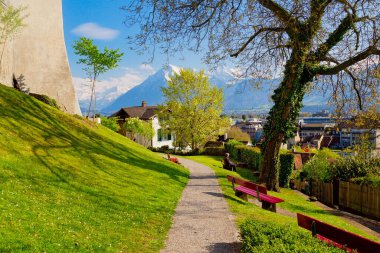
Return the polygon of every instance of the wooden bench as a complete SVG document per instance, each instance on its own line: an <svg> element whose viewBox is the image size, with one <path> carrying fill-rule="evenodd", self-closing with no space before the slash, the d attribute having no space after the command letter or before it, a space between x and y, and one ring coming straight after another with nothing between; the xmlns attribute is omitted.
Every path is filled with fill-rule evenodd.
<svg viewBox="0 0 380 253"><path fill-rule="evenodd" d="M247 201L248 201L247 195L250 195L257 198L261 203L262 201L262 208L273 212L276 212L276 203L279 203L284 201L284 200L269 195L268 196L266 187L238 178L228 175L227 174L227 178L232 184L232 186L235 192L235 195ZM239 186L235 186L236 183Z"/></svg>
<svg viewBox="0 0 380 253"><path fill-rule="evenodd" d="M360 253L371 252L380 252L380 244L371 240L341 229L310 217L299 213L297 213L297 217L298 225L299 226L311 231L313 236L334 246L346 250L347 252L351 252L355 250Z"/></svg>

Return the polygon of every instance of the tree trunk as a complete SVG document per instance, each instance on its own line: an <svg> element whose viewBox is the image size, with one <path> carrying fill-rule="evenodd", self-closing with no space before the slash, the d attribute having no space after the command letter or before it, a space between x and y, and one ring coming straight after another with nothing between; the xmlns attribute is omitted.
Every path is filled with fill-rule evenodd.
<svg viewBox="0 0 380 253"><path fill-rule="evenodd" d="M306 90L307 84L312 80L313 76L304 65L305 57L302 53L303 50L299 50L298 53L293 51L291 59L286 63L284 78L280 85L275 91L272 97L274 101L274 105L271 110L267 119L267 122L264 127L264 132L265 142L264 140L262 151L264 155L264 159L260 176L260 182L265 183L268 190L272 190L279 191L278 178L278 161L281 144L293 135L293 133L296 129L296 121L299 115L300 110L302 106L302 100Z"/></svg>

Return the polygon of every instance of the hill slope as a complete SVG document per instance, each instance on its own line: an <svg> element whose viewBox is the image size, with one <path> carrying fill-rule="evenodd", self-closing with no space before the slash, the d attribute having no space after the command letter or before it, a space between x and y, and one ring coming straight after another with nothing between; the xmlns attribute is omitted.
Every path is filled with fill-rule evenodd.
<svg viewBox="0 0 380 253"><path fill-rule="evenodd" d="M121 136L105 128L67 115L15 90L0 85L0 252L14 251L59 252L63 251L78 252L152 252L157 251L162 247L166 234L170 227L173 213L189 174L184 168L168 162L162 158Z"/></svg>

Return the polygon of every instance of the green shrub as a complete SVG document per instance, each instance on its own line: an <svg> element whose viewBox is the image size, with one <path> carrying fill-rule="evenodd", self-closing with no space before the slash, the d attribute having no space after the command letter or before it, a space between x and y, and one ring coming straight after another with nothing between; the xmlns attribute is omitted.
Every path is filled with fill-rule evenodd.
<svg viewBox="0 0 380 253"><path fill-rule="evenodd" d="M262 253L283 252L283 253L290 252L340 252L346 252L337 248L328 246L327 244L311 236L311 232L306 231L287 225L282 225L272 222L264 222L248 219L240 225L240 233L242 240L242 252Z"/></svg>
<svg viewBox="0 0 380 253"><path fill-rule="evenodd" d="M237 155L237 160L248 164L248 168L253 169L259 169L261 165L262 161L262 156L259 148L255 147L241 146L235 146L235 148Z"/></svg>
<svg viewBox="0 0 380 253"><path fill-rule="evenodd" d="M237 151L235 148L235 146L242 146L244 145L240 142L235 140L231 140L225 144L225 148L228 153L229 153L231 158L237 160L238 160L238 156Z"/></svg>
<svg viewBox="0 0 380 253"><path fill-rule="evenodd" d="M280 187L288 187L289 182L291 174L293 170L294 166L294 155L292 154L281 154L279 158L280 160L279 180L279 183Z"/></svg>
<svg viewBox="0 0 380 253"><path fill-rule="evenodd" d="M106 127L116 132L118 132L120 130L120 126L118 122L118 118L116 117L112 117L108 118L103 116L101 116L101 124Z"/></svg>
<svg viewBox="0 0 380 253"><path fill-rule="evenodd" d="M224 143L220 141L208 141L205 145L206 148L220 148L224 147Z"/></svg>
<svg viewBox="0 0 380 253"><path fill-rule="evenodd" d="M363 159L356 157L348 157L350 158L340 159L332 166L332 171L331 173L333 178L338 178L344 181L348 181L353 178L358 178L365 177L369 175L376 176L380 176L380 158Z"/></svg>
<svg viewBox="0 0 380 253"><path fill-rule="evenodd" d="M363 177L359 177L350 179L350 181L357 184L366 185L370 185L374 187L380 187L380 175L367 174L367 175Z"/></svg>
<svg viewBox="0 0 380 253"><path fill-rule="evenodd" d="M33 93L29 93L29 95L44 103L53 107L59 110L60 108L57 103L55 99L53 99L46 95L39 94Z"/></svg>
<svg viewBox="0 0 380 253"><path fill-rule="evenodd" d="M303 178L313 179L324 182L330 182L334 178L332 174L332 165L327 157L322 154L315 156L304 165L303 165L302 169L304 173L303 174Z"/></svg>
<svg viewBox="0 0 380 253"><path fill-rule="evenodd" d="M203 154L207 155L216 156L224 156L225 152L225 149L222 147L206 147L203 152Z"/></svg>

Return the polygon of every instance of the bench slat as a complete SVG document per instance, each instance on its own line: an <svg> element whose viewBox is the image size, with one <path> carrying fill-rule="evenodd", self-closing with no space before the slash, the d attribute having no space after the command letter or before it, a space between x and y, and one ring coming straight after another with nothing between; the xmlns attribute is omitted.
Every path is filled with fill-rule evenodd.
<svg viewBox="0 0 380 253"><path fill-rule="evenodd" d="M284 202L284 200L271 196L261 193L260 194L260 200L263 201L273 204L280 203L280 202ZM243 186L239 186L235 188L237 189L235 190L240 191L253 196L257 198L257 191L253 190Z"/></svg>
<svg viewBox="0 0 380 253"><path fill-rule="evenodd" d="M266 187L259 185L243 179L238 178L228 175L227 176L228 181L233 182L234 179L234 183L245 187L254 190L255 192L258 186L258 188L259 192L263 194L267 194L267 190Z"/></svg>
<svg viewBox="0 0 380 253"><path fill-rule="evenodd" d="M312 231L312 223L314 220L316 227L316 232L320 235L337 243L351 249L355 249L359 252L380 252L380 244L371 240L341 229L329 224L320 221L302 214L297 213L297 218L299 226Z"/></svg>

